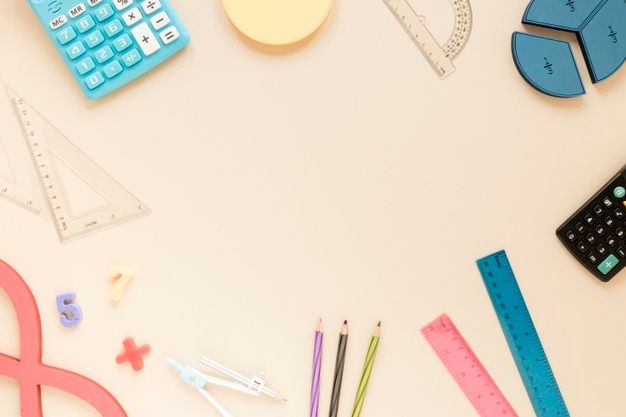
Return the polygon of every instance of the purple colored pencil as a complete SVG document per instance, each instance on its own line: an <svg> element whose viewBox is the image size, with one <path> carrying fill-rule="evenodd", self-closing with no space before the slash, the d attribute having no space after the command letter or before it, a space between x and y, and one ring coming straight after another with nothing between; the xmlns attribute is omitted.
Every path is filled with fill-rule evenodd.
<svg viewBox="0 0 626 417"><path fill-rule="evenodd" d="M311 400L310 417L318 417L320 394L321 368L322 364L323 342L322 321L320 319L317 325L315 336L313 367L313 372L311 394Z"/></svg>

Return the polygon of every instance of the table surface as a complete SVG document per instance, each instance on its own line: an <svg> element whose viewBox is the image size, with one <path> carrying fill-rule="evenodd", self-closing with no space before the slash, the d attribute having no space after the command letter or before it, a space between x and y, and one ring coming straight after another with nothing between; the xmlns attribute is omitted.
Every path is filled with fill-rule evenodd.
<svg viewBox="0 0 626 417"><path fill-rule="evenodd" d="M572 416L623 417L624 333L626 278L619 276L608 285L595 280L568 254L554 235L554 229L623 165L626 152L623 121L625 70L599 85L592 85L577 46L573 46L588 93L584 98L565 101L544 96L531 89L516 72L510 53L510 32L518 30L526 2L472 1L475 23L469 44L455 62L458 71L441 82L380 0L338 0L324 26L308 42L275 50L248 42L231 26L218 1L172 1L193 40L181 55L120 92L98 102L86 101L24 0L5 0L3 5L0 68L3 79L153 210L150 216L63 245L58 242L51 224L9 203L0 202L0 256L23 274L38 300L42 316L45 362L88 375L112 391L132 416L216 416L208 404L175 376L163 360L168 355L191 365L203 354L250 374L264 369L272 386L289 396L286 404L214 390L235 416L288 417L307 414L311 372L312 334L316 319L323 317L327 331L322 393L322 415L328 408L337 335L341 321L349 319L351 332L341 416L349 415L371 329L378 320L383 320L383 336L363 416L472 416L476 414L423 339L418 329L444 311L450 314L521 417L534 414L473 261L504 247L508 252ZM46 416L96 416L95 412L67 394L43 387ZM80 327L67 332L58 322L54 297L74 289L86 316ZM153 345L144 370L138 374L114 361L126 336ZM110 305L107 269L114 262L130 265L138 273L118 306ZM452 25L451 6L443 0L414 1L428 18L436 37L444 39ZM17 355L19 342L9 301L0 294L0 351ZM0 377L0 415L19 416L18 383Z"/></svg>

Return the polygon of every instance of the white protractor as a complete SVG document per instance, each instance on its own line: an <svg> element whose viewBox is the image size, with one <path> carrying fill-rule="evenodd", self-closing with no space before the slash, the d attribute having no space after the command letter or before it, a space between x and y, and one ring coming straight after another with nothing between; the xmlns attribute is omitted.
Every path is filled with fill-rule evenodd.
<svg viewBox="0 0 626 417"><path fill-rule="evenodd" d="M57 129L23 99L7 87L6 90L25 139L30 161L30 166L39 182L41 198L45 203L46 210L54 224L59 238L62 242L77 238L92 232L149 214L150 210L134 196L71 142ZM98 197L98 201L92 205L76 204L87 191ZM77 190L76 183L83 187L78 189L85 192L71 192Z"/></svg>
<svg viewBox="0 0 626 417"><path fill-rule="evenodd" d="M407 0L383 0L390 10L441 79L445 78L455 70L452 60L460 53L468 41L472 28L472 12L469 0L450 0L454 14L454 28L452 34L443 46L436 40L428 28L424 17L417 14Z"/></svg>

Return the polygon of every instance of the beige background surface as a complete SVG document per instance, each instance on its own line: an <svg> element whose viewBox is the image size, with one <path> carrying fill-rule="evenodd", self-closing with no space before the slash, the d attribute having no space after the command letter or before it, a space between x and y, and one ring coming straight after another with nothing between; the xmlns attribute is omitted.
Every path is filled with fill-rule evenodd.
<svg viewBox="0 0 626 417"><path fill-rule="evenodd" d="M322 407L326 414L339 322L349 318L352 331L341 416L348 416L372 325L384 321L384 336L363 417L471 416L475 413L417 331L444 310L452 316L521 416L534 415L474 263L475 258L506 247L573 417L623 417L626 279L621 275L608 286L597 282L573 260L553 235L555 228L624 164L625 152L623 115L626 71L595 87L581 66L588 96L567 102L539 95L524 83L510 59L510 33L517 28L526 2L474 0L475 26L469 45L455 62L458 69L449 79L440 82L380 0L344 0L337 2L325 26L308 43L286 51L272 51L249 44L233 29L217 1L172 1L194 40L182 55L118 94L93 104L84 99L24 0L4 0L1 15L1 69L4 79L153 210L149 217L61 246L50 224L8 203L0 202L0 256L24 274L38 300L42 314L45 362L86 374L112 390L132 417L195 417L216 415L207 403L176 378L163 361L167 354L192 365L202 353L248 373L266 370L270 384L290 397L286 405L215 391L235 416L295 417L307 414L314 320L322 316L328 329ZM66 331L58 324L53 297L65 290L76 290L86 318L76 330ZM154 347L144 371L138 374L113 362L128 334ZM135 267L137 275L120 306L111 307L106 272L112 261ZM90 409L65 394L45 389L45 416L96 416ZM451 29L450 7L444 0L423 0L419 5L440 38ZM0 295L1 351L17 354L18 344L11 308ZM0 416L19 416L17 383L0 378Z"/></svg>

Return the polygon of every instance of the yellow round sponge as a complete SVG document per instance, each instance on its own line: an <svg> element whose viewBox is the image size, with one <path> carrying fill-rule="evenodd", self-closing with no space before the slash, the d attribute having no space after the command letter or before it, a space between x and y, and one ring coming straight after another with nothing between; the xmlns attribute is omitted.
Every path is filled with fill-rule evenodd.
<svg viewBox="0 0 626 417"><path fill-rule="evenodd" d="M250 38L261 43L271 45L288 45L299 41L309 36L319 28L326 18L334 0L221 0L226 12L233 24L243 33Z"/></svg>

